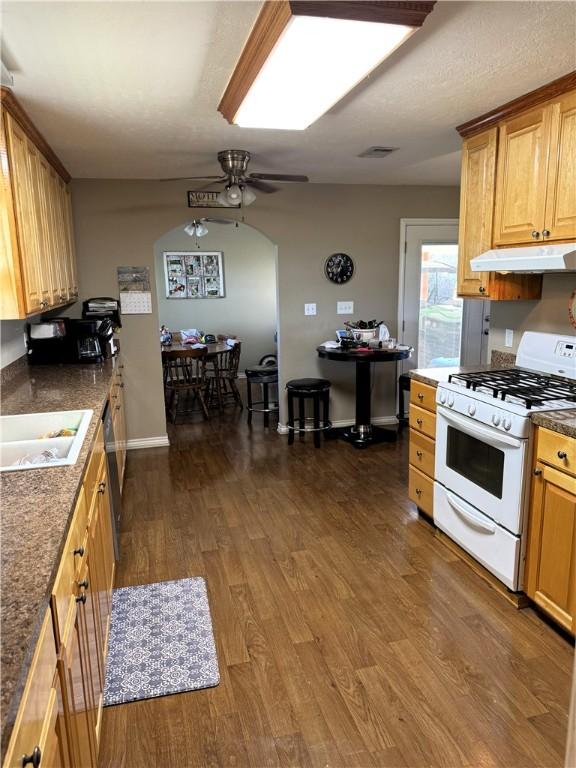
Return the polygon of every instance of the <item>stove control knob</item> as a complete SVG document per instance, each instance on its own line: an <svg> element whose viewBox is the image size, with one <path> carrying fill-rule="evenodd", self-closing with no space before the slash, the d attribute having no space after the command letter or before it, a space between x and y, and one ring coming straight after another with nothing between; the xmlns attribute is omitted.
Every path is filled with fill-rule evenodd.
<svg viewBox="0 0 576 768"><path fill-rule="evenodd" d="M503 421L503 426L506 431L508 431L511 429L512 423L510 418L505 417Z"/></svg>
<svg viewBox="0 0 576 768"><path fill-rule="evenodd" d="M439 401L441 405L445 405L446 403L446 394L443 392L441 392L439 396Z"/></svg>
<svg viewBox="0 0 576 768"><path fill-rule="evenodd" d="M476 412L476 405L474 404L470 404L468 407L468 412L470 416L474 416L474 415Z"/></svg>
<svg viewBox="0 0 576 768"><path fill-rule="evenodd" d="M454 405L454 395L452 394L451 393L448 397L448 405L451 409Z"/></svg>
<svg viewBox="0 0 576 768"><path fill-rule="evenodd" d="M495 427L499 426L501 420L499 414L496 413L492 415L492 420L491 418L492 423Z"/></svg>

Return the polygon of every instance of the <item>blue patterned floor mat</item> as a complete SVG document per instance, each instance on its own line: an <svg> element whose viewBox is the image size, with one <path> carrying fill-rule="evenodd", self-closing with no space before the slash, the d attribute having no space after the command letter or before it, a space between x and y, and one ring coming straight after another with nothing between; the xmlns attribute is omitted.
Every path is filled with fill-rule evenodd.
<svg viewBox="0 0 576 768"><path fill-rule="evenodd" d="M219 682L219 671L205 580L198 577L116 589L113 591L111 622L105 685L104 707L139 700L216 686Z"/></svg>

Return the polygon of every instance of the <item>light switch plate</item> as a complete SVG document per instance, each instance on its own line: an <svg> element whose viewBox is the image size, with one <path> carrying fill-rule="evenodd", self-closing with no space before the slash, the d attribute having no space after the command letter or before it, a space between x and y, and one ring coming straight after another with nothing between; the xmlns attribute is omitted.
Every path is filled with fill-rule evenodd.
<svg viewBox="0 0 576 768"><path fill-rule="evenodd" d="M512 329L506 329L505 332L505 340L504 345L507 347L512 347L513 345L513 336L514 334Z"/></svg>
<svg viewBox="0 0 576 768"><path fill-rule="evenodd" d="M317 314L317 310L316 303L306 303L304 306L304 312L306 316L314 316Z"/></svg>
<svg viewBox="0 0 576 768"><path fill-rule="evenodd" d="M353 315L354 311L354 301L337 301L337 314L342 315Z"/></svg>

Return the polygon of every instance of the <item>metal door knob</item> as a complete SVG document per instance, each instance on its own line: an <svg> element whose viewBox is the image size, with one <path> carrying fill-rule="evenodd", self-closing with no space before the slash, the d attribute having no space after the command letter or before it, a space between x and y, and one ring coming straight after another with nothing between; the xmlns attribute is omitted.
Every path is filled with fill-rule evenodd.
<svg viewBox="0 0 576 768"><path fill-rule="evenodd" d="M22 766L31 765L35 768L39 768L41 762L41 758L42 754L39 746L35 746L35 747L31 755L23 755L22 760Z"/></svg>
<svg viewBox="0 0 576 768"><path fill-rule="evenodd" d="M551 233L550 232L548 229L544 229L542 232L542 236L545 238L550 236Z"/></svg>
<svg viewBox="0 0 576 768"><path fill-rule="evenodd" d="M535 230L531 232L531 235L533 239L538 239L540 236L540 232L539 232Z"/></svg>
<svg viewBox="0 0 576 768"><path fill-rule="evenodd" d="M566 460L567 458L567 453L564 451L560 450L557 454L558 458L562 460Z"/></svg>

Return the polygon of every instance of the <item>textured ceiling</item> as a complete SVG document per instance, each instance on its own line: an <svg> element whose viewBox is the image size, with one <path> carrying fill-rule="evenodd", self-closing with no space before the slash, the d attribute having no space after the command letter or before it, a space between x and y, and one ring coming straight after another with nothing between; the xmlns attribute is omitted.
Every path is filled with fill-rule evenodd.
<svg viewBox="0 0 576 768"><path fill-rule="evenodd" d="M422 29L336 107L304 132L246 129L228 125L217 111L217 104L261 5L257 2L48 2L4 2L2 26L3 59L15 75L15 92L74 178L156 178L219 172L214 153L223 148L246 148L254 154L251 170L307 173L314 182L397 184L458 184L460 142L454 126L576 68L576 3L561 2L438 2ZM358 159L357 154L375 144L400 148L386 159Z"/></svg>

